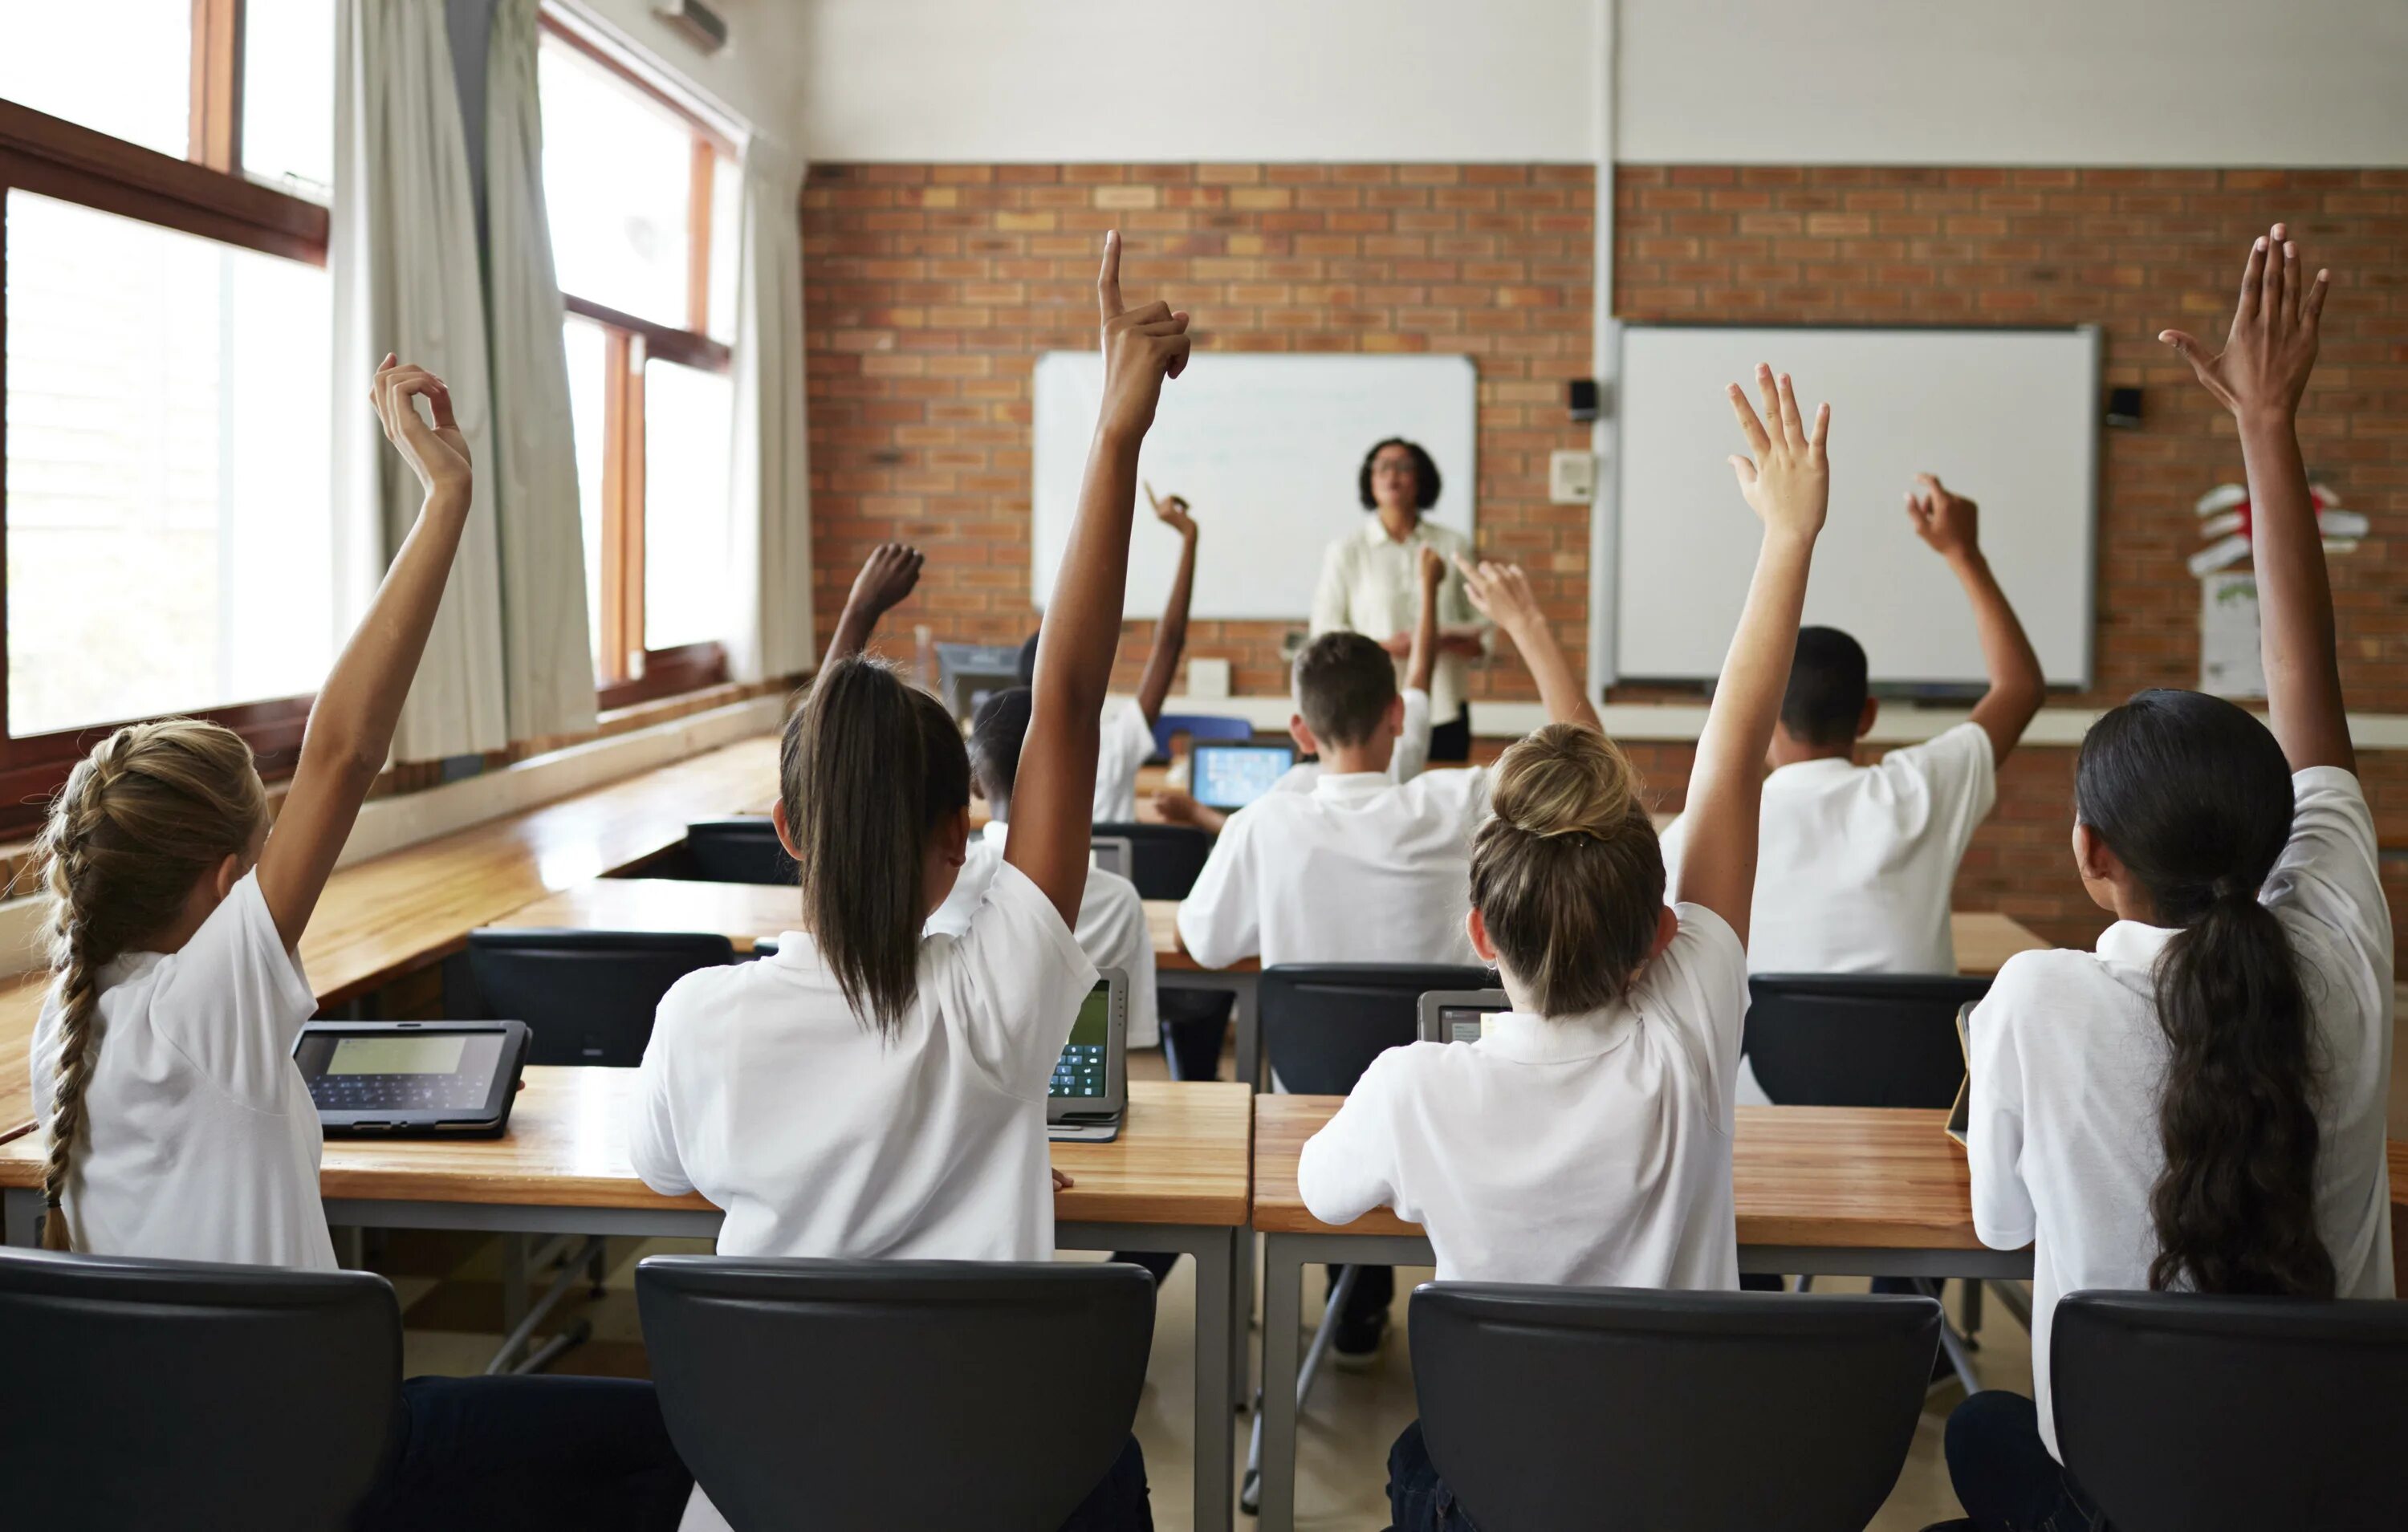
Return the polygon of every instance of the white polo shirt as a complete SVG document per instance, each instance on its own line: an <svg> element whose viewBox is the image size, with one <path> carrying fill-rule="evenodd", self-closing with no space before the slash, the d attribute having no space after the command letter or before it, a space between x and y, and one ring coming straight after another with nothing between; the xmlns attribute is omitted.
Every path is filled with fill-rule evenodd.
<svg viewBox="0 0 2408 1532"><path fill-rule="evenodd" d="M64 1202L79 1250L90 1253L334 1269L336 1262L318 1188L322 1134L316 1109L291 1052L300 1028L317 1010L316 1000L297 958L284 947L253 873L246 875L178 952L129 952L102 967L92 1068L84 1097L84 1134L73 1159ZM37 1020L31 1045L31 1085L44 1131L48 1130L58 1052L60 1014L54 988Z"/></svg>
<svg viewBox="0 0 2408 1532"><path fill-rule="evenodd" d="M1793 764L1771 772L1763 782L1758 862L1748 943L1749 970L1754 973L1954 973L1956 969L1950 914L1956 873L1972 836L1996 801L1996 767L1992 742L1982 726L1967 722L1920 744L1893 751L1869 767L1838 757ZM1685 842L1685 815L1662 837L1670 898Z"/></svg>
<svg viewBox="0 0 2408 1532"><path fill-rule="evenodd" d="M1746 1001L1745 957L1731 927L1703 906L1679 905L1680 931L1621 1002L1593 1014L1550 1019L1524 1013L1494 1014L1476 1043L1418 1043L1384 1052L1367 1070L1338 1114L1303 1147L1297 1176L1303 1201L1322 1222L1341 1225L1382 1205L1426 1227L1440 1280L1729 1290L1738 1285L1731 1156L1734 1081Z"/></svg>
<svg viewBox="0 0 2408 1532"><path fill-rule="evenodd" d="M929 937L922 946L918 995L890 1041L853 1010L806 934L786 932L774 957L689 974L663 998L642 1064L630 1129L633 1168L664 1196L697 1191L726 1212L717 1249L720 1254L1016 1261L1051 1259L1054 1238L1045 1107L1051 1075L1095 970L1049 901L1016 866L1001 866L963 937Z"/></svg>
<svg viewBox="0 0 2408 1532"><path fill-rule="evenodd" d="M1428 693L1417 687L1403 691L1404 719L1385 777L1396 782L1411 781L1427 768L1431 736L1431 706ZM1310 793L1323 772L1318 761L1299 761L1272 783L1270 792Z"/></svg>
<svg viewBox="0 0 2408 1532"><path fill-rule="evenodd" d="M1135 885L1124 877L1090 866L1075 933L1080 947L1097 967L1117 967L1128 977L1127 1041L1131 1047L1154 1047L1160 1041L1155 982L1155 956L1143 905ZM1003 863L1009 826L1002 821L992 821L971 841L953 892L927 922L927 935L963 935Z"/></svg>
<svg viewBox="0 0 2408 1532"><path fill-rule="evenodd" d="M1320 776L1311 793L1270 793L1230 818L1178 917L1182 942L1197 963L1211 969L1258 955L1265 966L1299 962L1479 963L1464 926L1469 906L1469 849L1470 835L1488 811L1488 770L1472 768L1427 772L1400 786L1380 772Z"/></svg>
<svg viewBox="0 0 2408 1532"><path fill-rule="evenodd" d="M2032 1355L2041 1432L2056 1452L2049 1367L2053 1309L2062 1294L2086 1288L2145 1289L2157 1245L2148 1196L2164 1165L2157 1123L2168 1049L2155 1008L2152 972L2173 931L2121 921L2100 936L2095 953L2061 949L2011 957L1968 1025L1971 1052L1969 1150L1975 1229L1985 1244L2003 1250L2033 1244ZM2340 768L2317 767L2294 776L2295 817L2290 839L2259 897L2282 921L2302 970L2322 1072L2316 1181L2317 1222L2344 1298L2390 1298L2394 1293L2385 1135L2393 1044L2393 933L2378 872L2375 828L2358 779Z"/></svg>
<svg viewBox="0 0 2408 1532"><path fill-rule="evenodd" d="M1141 708L1133 697L1109 698L1100 719L1098 761L1095 783L1092 820L1096 823L1129 823L1136 820L1136 784L1139 769L1154 753L1154 737Z"/></svg>

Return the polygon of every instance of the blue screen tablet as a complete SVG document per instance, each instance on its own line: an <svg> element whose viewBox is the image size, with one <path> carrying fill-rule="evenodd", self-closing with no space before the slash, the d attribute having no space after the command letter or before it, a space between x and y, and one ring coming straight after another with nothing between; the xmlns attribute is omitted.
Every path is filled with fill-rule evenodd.
<svg viewBox="0 0 2408 1532"><path fill-rule="evenodd" d="M1197 744L1193 751L1191 768L1191 795L1201 805L1228 811L1243 807L1258 798L1295 765L1296 752L1290 747L1282 745Z"/></svg>

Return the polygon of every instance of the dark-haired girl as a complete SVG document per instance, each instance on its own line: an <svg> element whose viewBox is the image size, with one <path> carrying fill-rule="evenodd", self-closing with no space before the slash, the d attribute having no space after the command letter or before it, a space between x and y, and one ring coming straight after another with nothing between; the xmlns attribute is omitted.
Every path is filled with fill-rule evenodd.
<svg viewBox="0 0 2408 1532"><path fill-rule="evenodd" d="M1425 548L1440 555L1445 577L1439 597L1439 651L1430 684L1431 763L1458 763L1469 760L1470 728L1467 701L1469 661L1487 651L1490 627L1469 603L1457 572L1457 560L1472 558L1471 542L1462 533L1424 517L1440 497L1440 472L1429 453L1417 444L1397 437L1376 443L1366 455L1357 475L1361 508L1371 514L1360 528L1332 540L1326 551L1311 620L1312 636L1337 631L1358 632L1382 643L1397 662L1401 688L1412 650L1420 596L1418 571Z"/></svg>
<svg viewBox="0 0 2408 1532"><path fill-rule="evenodd" d="M1954 1484L1973 1525L1985 1530L2090 1526L2092 1510L2057 1461L2049 1379L2051 1314L2061 1294L2090 1287L2365 1298L2393 1296L2384 1140L2392 1024L2392 934L2337 677L2332 604L2294 419L2315 357L2327 274L2307 278L2281 223L2250 252L2231 331L2218 356L2178 331L2163 335L2238 422L2251 497L2271 727L2227 701L2189 692L2146 691L2104 716L2086 736L2078 763L2073 855L2091 898L2117 917L2091 952L2060 950L2013 958L1972 1019L1971 1163L1976 1231L1993 1248L2034 1247L2032 1349L2037 1401L1997 1391L1974 1396L1951 1417L1946 1448Z"/></svg>
<svg viewBox="0 0 2408 1532"><path fill-rule="evenodd" d="M664 997L642 1065L632 1145L633 1168L661 1193L699 1192L726 1212L717 1249L724 1254L1025 1261L1051 1259L1054 1232L1045 1108L1051 1074L1096 971L1072 936L1086 881L1098 724L1120 625L1140 449L1164 382L1188 357L1187 316L1158 303L1125 310L1118 285L1120 241L1109 235L1097 284L1105 363L1104 401L1054 597L1044 618L1004 859L961 935L923 938L923 926L951 891L966 857L969 769L962 737L944 707L878 662L854 656L828 663L784 732L776 827L800 869L799 924L771 959L690 975ZM1135 1441L1069 1527L1150 1527ZM724 1525L697 1492L687 1528Z"/></svg>

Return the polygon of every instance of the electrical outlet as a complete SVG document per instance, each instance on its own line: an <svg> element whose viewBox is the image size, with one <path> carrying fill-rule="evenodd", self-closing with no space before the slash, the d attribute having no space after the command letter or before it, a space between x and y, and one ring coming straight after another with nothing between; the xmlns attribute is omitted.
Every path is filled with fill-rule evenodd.
<svg viewBox="0 0 2408 1532"><path fill-rule="evenodd" d="M1231 666L1227 659L1196 657L1188 659L1186 670L1187 694L1191 698L1216 700L1226 699L1230 695Z"/></svg>
<svg viewBox="0 0 2408 1532"><path fill-rule="evenodd" d="M1577 450L1555 450L1550 455L1549 495L1552 504L1587 504L1594 500L1596 491L1597 459L1593 452Z"/></svg>

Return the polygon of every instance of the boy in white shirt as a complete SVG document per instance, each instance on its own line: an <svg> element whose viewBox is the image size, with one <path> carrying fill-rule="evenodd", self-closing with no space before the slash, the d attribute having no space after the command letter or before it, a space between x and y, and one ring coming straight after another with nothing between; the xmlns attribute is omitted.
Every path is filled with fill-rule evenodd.
<svg viewBox="0 0 2408 1532"><path fill-rule="evenodd" d="M1495 767L1494 812L1472 849L1467 936L1513 1001L1475 1043L1417 1043L1381 1054L1298 1160L1297 1189L1316 1219L1341 1225L1382 1205L1426 1228L1440 1280L1732 1289L1738 1281L1731 1162L1734 1086L1746 999L1744 949L1754 889L1762 756L1774 723L1828 492L1827 409L1807 431L1788 380L1758 368L1769 425L1729 391L1756 456L1733 461L1744 495L1764 523L1758 564L1699 742L1692 780L1692 849L1667 907L1662 859L1635 770L1587 707L1510 748ZM1398 1532L1456 1532L1478 1520L1440 1482L1415 1424L1397 1441L1388 1464L1392 1523Z"/></svg>

